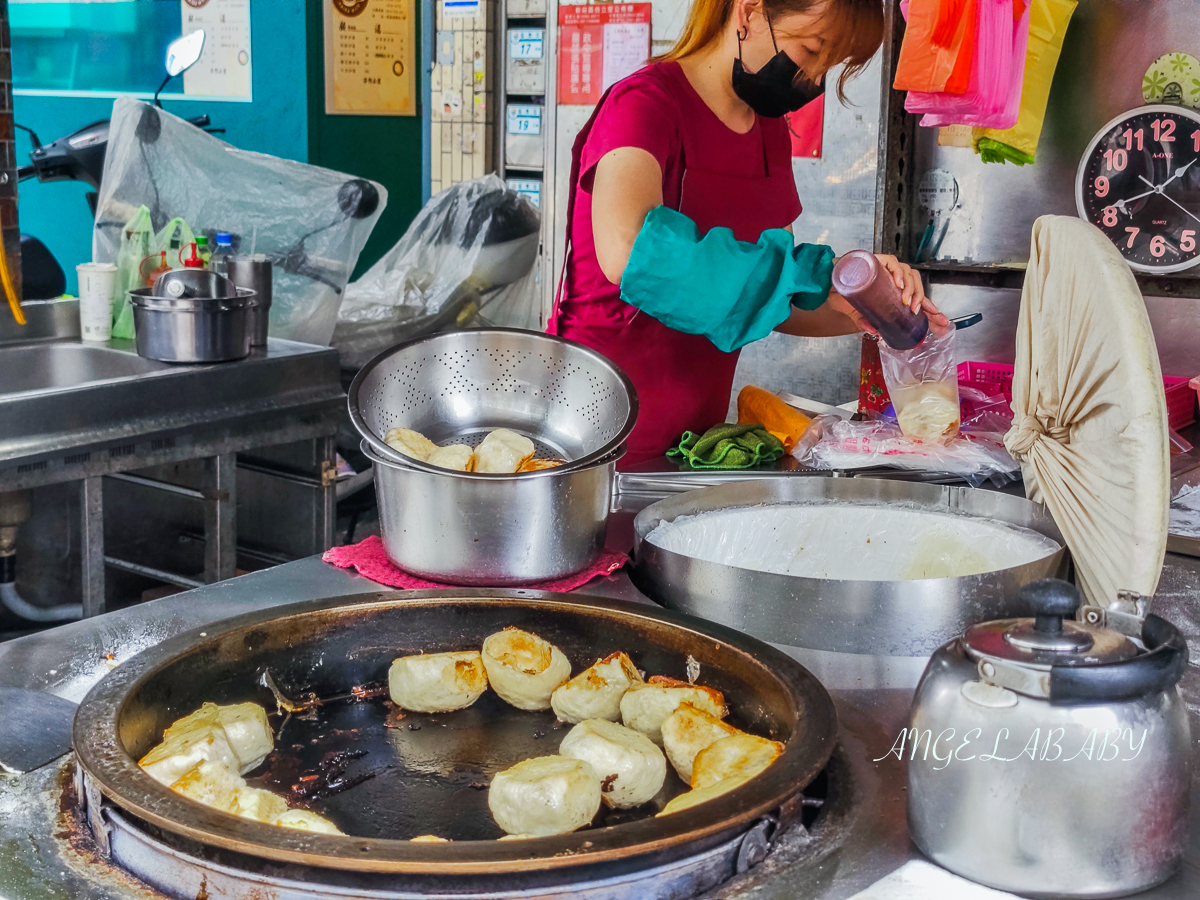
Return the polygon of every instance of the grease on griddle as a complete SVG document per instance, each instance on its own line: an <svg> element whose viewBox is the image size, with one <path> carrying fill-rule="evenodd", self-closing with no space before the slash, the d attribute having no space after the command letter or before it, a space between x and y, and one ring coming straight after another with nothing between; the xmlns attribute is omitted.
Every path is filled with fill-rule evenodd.
<svg viewBox="0 0 1200 900"><path fill-rule="evenodd" d="M271 691L276 702L279 713L286 712L290 714L313 710L322 704L322 700L313 693L307 693L299 703L288 699L278 688L268 670L264 669L260 672L259 684Z"/></svg>

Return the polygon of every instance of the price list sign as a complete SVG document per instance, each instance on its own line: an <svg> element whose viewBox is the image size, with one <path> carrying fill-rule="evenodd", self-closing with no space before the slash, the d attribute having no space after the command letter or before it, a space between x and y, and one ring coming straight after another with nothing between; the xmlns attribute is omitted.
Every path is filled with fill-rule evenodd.
<svg viewBox="0 0 1200 900"><path fill-rule="evenodd" d="M250 0L181 0L182 34L186 35L202 28L206 34L203 51L197 62L183 74L184 93L190 96L206 96L252 100L252 83L250 13Z"/></svg>
<svg viewBox="0 0 1200 900"><path fill-rule="evenodd" d="M415 69L415 0L324 0L326 114L393 115L415 115L417 107Z"/></svg>
<svg viewBox="0 0 1200 900"><path fill-rule="evenodd" d="M642 67L650 55L652 3L613 3L592 5L559 5L559 80L558 103L566 105L589 105L597 103L606 89L616 82Z"/></svg>

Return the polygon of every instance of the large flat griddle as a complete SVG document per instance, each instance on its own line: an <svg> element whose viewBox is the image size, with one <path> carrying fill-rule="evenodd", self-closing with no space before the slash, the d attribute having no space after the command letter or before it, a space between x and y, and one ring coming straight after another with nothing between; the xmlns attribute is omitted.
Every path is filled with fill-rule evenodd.
<svg viewBox="0 0 1200 900"><path fill-rule="evenodd" d="M138 655L98 683L81 705L73 734L80 763L93 782L117 806L163 832L205 845L277 861L356 871L475 876L503 872L573 872L600 865L666 862L702 851L743 832L766 814L787 822L799 812L799 793L825 764L833 748L836 720L830 697L810 673L780 651L738 632L677 613L620 601L522 590L457 590L338 597L248 615L178 636ZM672 771L660 795L639 810L600 813L591 827L569 835L504 842L487 808L487 786L493 774L524 758L555 753L568 727L556 726L553 712L516 711L489 691L467 710L443 714L396 714L380 689L392 659L404 654L478 648L487 635L510 624L532 631L561 647L577 672L614 650L625 650L646 673L685 678L689 655L701 665L698 682L724 691L734 725L785 742L785 752L771 767L743 787L689 813L655 819L654 813L685 787ZM171 723L206 701L225 703L253 700L274 709L272 693L260 685L264 671L291 700L311 693L328 700L311 712L271 718L278 732L275 753L247 779L334 820L348 836L316 835L252 822L192 802L152 780L135 764ZM412 843L407 839L429 833L453 839L451 844ZM368 688L365 698L345 697L355 686Z"/></svg>

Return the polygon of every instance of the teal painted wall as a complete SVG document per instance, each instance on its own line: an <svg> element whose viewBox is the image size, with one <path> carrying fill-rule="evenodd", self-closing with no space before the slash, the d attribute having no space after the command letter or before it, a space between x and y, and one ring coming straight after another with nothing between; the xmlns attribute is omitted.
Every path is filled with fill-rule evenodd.
<svg viewBox="0 0 1200 900"><path fill-rule="evenodd" d="M228 130L221 138L237 147L307 162L309 153L307 36L305 0L254 0L251 6L251 44L253 64L253 103L215 102L211 100L164 100L165 109L184 118L208 114L216 125ZM81 183L63 182L44 184L29 180L20 186L18 203L21 231L43 239L67 272L68 291L74 293L77 287L74 265L91 259L91 216L84 197L89 188ZM45 143L111 114L112 99L15 96L14 101L15 121L34 129ZM17 162L27 162L30 147L27 134L17 131ZM157 73L162 71L162 60L147 60ZM180 80L175 81L166 90L182 91Z"/></svg>

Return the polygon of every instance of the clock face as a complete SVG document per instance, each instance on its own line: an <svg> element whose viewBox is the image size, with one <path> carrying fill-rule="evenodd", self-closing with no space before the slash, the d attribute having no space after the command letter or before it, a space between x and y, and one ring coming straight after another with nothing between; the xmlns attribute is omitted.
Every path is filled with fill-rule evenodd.
<svg viewBox="0 0 1200 900"><path fill-rule="evenodd" d="M1114 243L1134 270L1161 273L1179 271L1200 263L1200 114L1175 106L1152 105L1133 110L1108 123L1093 140L1080 163L1076 188L1079 216L1100 228Z"/></svg>

